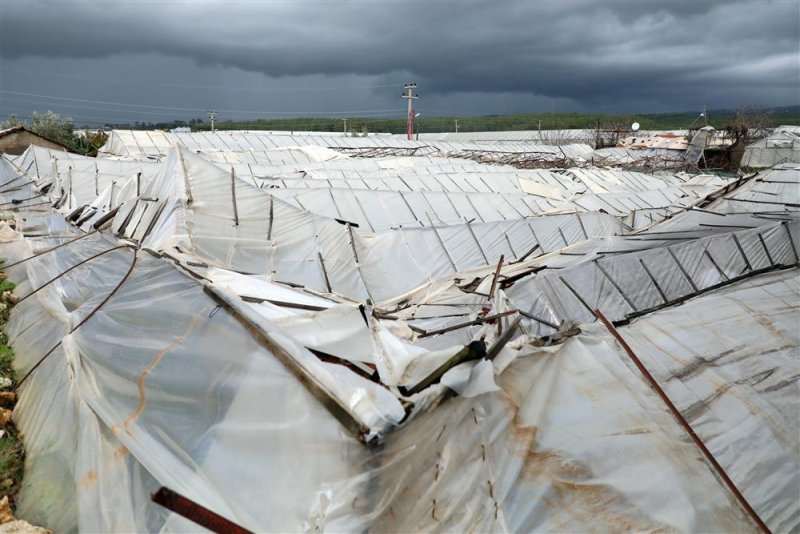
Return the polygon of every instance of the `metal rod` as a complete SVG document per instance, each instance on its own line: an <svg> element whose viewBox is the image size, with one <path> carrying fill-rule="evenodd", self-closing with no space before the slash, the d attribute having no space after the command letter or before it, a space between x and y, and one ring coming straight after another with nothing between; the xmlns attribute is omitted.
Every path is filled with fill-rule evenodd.
<svg viewBox="0 0 800 534"><path fill-rule="evenodd" d="M509 249L516 259L517 255L516 252L514 250L510 240L507 234L507 233L504 232L503 234L506 240L509 247Z"/></svg>
<svg viewBox="0 0 800 534"><path fill-rule="evenodd" d="M111 299L127 280L133 271L137 261L137 254L135 249L129 245L114 248L128 248L133 251L133 255L129 269L125 274L120 281L104 299L89 313L66 334L68 335L73 333L91 318ZM16 384L13 391L17 391L22 385L32 374L62 343L64 338L62 337L48 352L44 354Z"/></svg>
<svg viewBox="0 0 800 534"><path fill-rule="evenodd" d="M523 310L518 310L521 315L545 325L558 331L559 326L555 324L541 318Z"/></svg>
<svg viewBox="0 0 800 534"><path fill-rule="evenodd" d="M731 238L732 237L739 251L743 258L745 263L748 270L752 271L753 269L740 243L736 234L731 234Z"/></svg>
<svg viewBox="0 0 800 534"><path fill-rule="evenodd" d="M691 278L686 270L669 247L666 247L666 249L669 254L675 262L679 268L679 269L694 291L697 292L699 289Z"/></svg>
<svg viewBox="0 0 800 534"><path fill-rule="evenodd" d="M524 254L516 260L515 259L515 263L519 263L523 261L527 258L534 252L538 249L540 249L540 245L537 243L530 249Z"/></svg>
<svg viewBox="0 0 800 534"><path fill-rule="evenodd" d="M570 246L569 245L569 243L564 234L560 226L556 228L557 229L561 237L564 242L566 247Z"/></svg>
<svg viewBox="0 0 800 534"><path fill-rule="evenodd" d="M465 223L477 246L483 257L486 264L490 263L475 234L471 227L470 223L465 217Z"/></svg>
<svg viewBox="0 0 800 534"><path fill-rule="evenodd" d="M768 249L764 239L761 233L758 233L757 235L766 255L771 266L774 266L775 264L771 255Z"/></svg>
<svg viewBox="0 0 800 534"><path fill-rule="evenodd" d="M594 310L595 316L600 320L619 343L623 349L639 370L645 379L662 400L674 417L684 429L732 493L745 511L764 533L772 534L769 528L752 507L714 456L671 400L642 362L608 319L604 316L600 310Z"/></svg>
<svg viewBox="0 0 800 534"><path fill-rule="evenodd" d="M667 296L658 283L655 278L649 270L642 259L640 257L639 261L645 272L658 292L664 302L665 303L669 302Z"/></svg>
<svg viewBox="0 0 800 534"><path fill-rule="evenodd" d="M269 202L269 213L268 228L268 232L267 237L268 241L271 241L273 225L274 214L273 209L273 197L274 196L270 195Z"/></svg>
<svg viewBox="0 0 800 534"><path fill-rule="evenodd" d="M17 302L17 304L22 302L42 289L48 286L66 274L96 258L113 251L125 248L134 248L130 245L119 245L105 250L91 256L80 261L76 264L61 272L57 275L22 297Z"/></svg>
<svg viewBox="0 0 800 534"><path fill-rule="evenodd" d="M237 226L239 225L238 209L236 195L235 180L235 171L233 165L231 168L231 190L233 210L234 220L234 225Z"/></svg>
<svg viewBox="0 0 800 534"><path fill-rule="evenodd" d="M269 332L258 323L258 316L256 312L251 312L257 316L253 318L249 309L241 309L241 298L227 295L214 286L205 285L204 290L207 294L228 311L250 334L290 371L323 406L350 432L362 443L366 444L370 429L354 415L351 411L328 387L296 360L292 354L272 338Z"/></svg>
<svg viewBox="0 0 800 534"><path fill-rule="evenodd" d="M595 259L593 262L597 267L603 275L611 284L615 289L622 297L628 305L632 308L635 313L638 309L634 304L630 298L626 295L622 289L612 278L609 274L600 264L598 259Z"/></svg>
<svg viewBox="0 0 800 534"><path fill-rule="evenodd" d="M487 322L519 312L515 309L475 319L470 321L456 324L436 330L427 331L426 333L419 336L419 338L428 337L444 333L471 326L473 326Z"/></svg>
<svg viewBox="0 0 800 534"><path fill-rule="evenodd" d="M592 308L586 302L577 292L563 277L559 276L559 279L584 307L592 314L594 313Z"/></svg>
<svg viewBox="0 0 800 534"><path fill-rule="evenodd" d="M495 292L497 287L498 278L503 264L504 259L504 255L501 255L499 260L493 277L488 299L491 301L494 297Z"/></svg>
<svg viewBox="0 0 800 534"><path fill-rule="evenodd" d="M182 149L178 149L178 152L182 170L183 174L185 189L186 190L187 204L191 205L193 202L193 196L191 190L189 178L184 159Z"/></svg>
<svg viewBox="0 0 800 534"><path fill-rule="evenodd" d="M710 261L715 268L716 269L723 280L728 280L729 278L728 277L719 266L717 263L711 255L707 248L704 249L704 254Z"/></svg>
<svg viewBox="0 0 800 534"><path fill-rule="evenodd" d="M197 524L213 532L221 534L252 534L252 532L185 497L165 487L161 487L157 492L151 495L151 500L165 508L184 517Z"/></svg>
<svg viewBox="0 0 800 534"><path fill-rule="evenodd" d="M486 349L484 341L473 341L466 346L436 369L427 377L413 387L408 389L407 394L413 395L423 390L440 381L441 377L448 371L454 367L464 362L480 359L486 357Z"/></svg>
<svg viewBox="0 0 800 534"><path fill-rule="evenodd" d="M426 212L432 229L447 257L450 263L453 268L454 272L458 272L458 269L455 264L448 250L445 245L445 244L431 218L430 213Z"/></svg>
<svg viewBox="0 0 800 534"><path fill-rule="evenodd" d="M356 248L352 229L352 225L350 223L346 223L346 227L349 235L349 240L354 257L356 264L358 264L359 260Z"/></svg>
<svg viewBox="0 0 800 534"><path fill-rule="evenodd" d="M520 315L514 319L509 327L497 340L489 349L486 354L486 359L490 361L494 359L511 338L515 330L519 327L522 317Z"/></svg>
<svg viewBox="0 0 800 534"><path fill-rule="evenodd" d="M327 271L325 265L323 257L319 251L318 253L318 257L322 270L323 273L326 286L329 293L332 293L332 290Z"/></svg>
<svg viewBox="0 0 800 534"><path fill-rule="evenodd" d="M787 223L785 221L781 223L787 233L789 242L794 255L795 261L796 262L800 263L800 257L798 256L798 252L795 246L791 232Z"/></svg>
<svg viewBox="0 0 800 534"><path fill-rule="evenodd" d="M580 227L584 235L586 240L590 239L589 238L588 234L585 227L581 217L577 212L577 209L576 212L576 216L580 225Z"/></svg>

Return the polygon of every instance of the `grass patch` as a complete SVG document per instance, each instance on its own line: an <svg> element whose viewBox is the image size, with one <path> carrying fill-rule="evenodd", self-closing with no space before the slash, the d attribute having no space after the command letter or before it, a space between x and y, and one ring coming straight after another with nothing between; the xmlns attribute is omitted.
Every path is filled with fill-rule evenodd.
<svg viewBox="0 0 800 534"><path fill-rule="evenodd" d="M24 450L21 438L18 431L12 422L8 421L0 430L1 435L0 440L0 495L8 495L13 497L20 489L24 471ZM16 373L13 367L14 353L4 329L9 317L12 305L1 297L4 292L14 290L16 284L4 278L0 280L0 380L7 384L0 391L10 391L16 384ZM13 409L13 406L5 406L4 409Z"/></svg>
<svg viewBox="0 0 800 534"><path fill-rule="evenodd" d="M15 288L15 284L7 279L2 279L4 280L0 280L0 293L4 292L5 291L13 291Z"/></svg>
<svg viewBox="0 0 800 534"><path fill-rule="evenodd" d="M24 450L22 441L18 431L14 425L10 423L3 428L4 434L0 441L0 494L14 495L19 491L23 477L24 471Z"/></svg>

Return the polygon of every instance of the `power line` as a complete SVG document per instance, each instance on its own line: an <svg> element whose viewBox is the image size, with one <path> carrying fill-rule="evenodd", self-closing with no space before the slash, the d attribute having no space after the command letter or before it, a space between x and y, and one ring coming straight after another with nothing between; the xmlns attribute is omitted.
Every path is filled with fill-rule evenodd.
<svg viewBox="0 0 800 534"><path fill-rule="evenodd" d="M39 101L10 96L6 96L3 100L8 100L37 105L49 105L53 104L62 108L89 109L99 111L112 112L139 115L147 115L164 116L164 112L159 112L139 110L121 110L117 108L107 106L103 107L89 106L83 104L73 103L75 104L63 103L44 103Z"/></svg>
<svg viewBox="0 0 800 534"><path fill-rule="evenodd" d="M294 129L300 130L306 127L312 127L329 128L321 131L340 131L338 125L342 119L336 118L317 117L296 119L290 118L260 119L248 121L225 121L221 123L217 122L217 128L221 124L225 129L228 124L240 129L250 127L262 130L269 129L290 131ZM404 114L399 113L394 117L350 117L346 120L355 124L364 123L368 125L382 125L400 127L404 124L403 118ZM87 115L68 115L74 123L104 125L113 124L124 125L134 125L131 121L120 119L111 119L107 117ZM141 124L186 124L195 128L208 125L205 122L197 125L192 125L181 119L174 120L153 121L145 123L134 121ZM13 116L18 119L31 121L34 117L30 115L24 115L12 113L5 113L4 121Z"/></svg>
<svg viewBox="0 0 800 534"><path fill-rule="evenodd" d="M337 89L366 89L392 87L396 87L399 83L385 84L349 85L312 85L285 87L227 86L196 84L159 83L140 80L124 80L105 77L100 77L32 70L4 67L3 70L15 72L66 78L124 84L128 85L134 84L158 87L188 88L255 91L263 92L274 91L299 91L303 90L314 91Z"/></svg>
<svg viewBox="0 0 800 534"><path fill-rule="evenodd" d="M92 103L134 108L141 109L157 109L169 111L188 111L196 113L203 113L207 110L200 108L189 108L168 106L148 105L88 99L62 97L25 92L11 91L0 88L0 92L20 96L28 96L63 101ZM249 114L282 115L314 114L333 115L375 113L398 112L397 107L392 109L374 110L321 111L287 111L245 110L227 110L221 109L217 111L228 114Z"/></svg>

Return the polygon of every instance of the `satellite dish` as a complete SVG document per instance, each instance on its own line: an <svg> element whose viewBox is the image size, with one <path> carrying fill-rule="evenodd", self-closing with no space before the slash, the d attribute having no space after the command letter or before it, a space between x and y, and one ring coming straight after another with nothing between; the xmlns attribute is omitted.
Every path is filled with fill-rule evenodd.
<svg viewBox="0 0 800 534"><path fill-rule="evenodd" d="M640 127L640 125L638 122L634 122L631 126L631 129L634 131L638 131Z"/></svg>

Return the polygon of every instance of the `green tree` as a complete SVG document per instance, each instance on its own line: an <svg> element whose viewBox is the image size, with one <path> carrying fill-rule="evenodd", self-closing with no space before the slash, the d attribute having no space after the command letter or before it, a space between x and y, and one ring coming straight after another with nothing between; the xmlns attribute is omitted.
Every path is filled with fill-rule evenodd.
<svg viewBox="0 0 800 534"><path fill-rule="evenodd" d="M74 120L70 117L62 117L58 114L49 110L43 114L33 111L30 129L34 132L42 136L61 143L71 148L77 148L78 141L74 132Z"/></svg>
<svg viewBox="0 0 800 534"><path fill-rule="evenodd" d="M75 144L74 148L79 152L90 157L96 157L99 149L108 141L108 134L102 130L92 130L86 129L79 135L75 135Z"/></svg>
<svg viewBox="0 0 800 534"><path fill-rule="evenodd" d="M20 126L24 126L24 122L18 118L15 114L11 114L5 121L0 122L0 130L3 130L13 128Z"/></svg>

